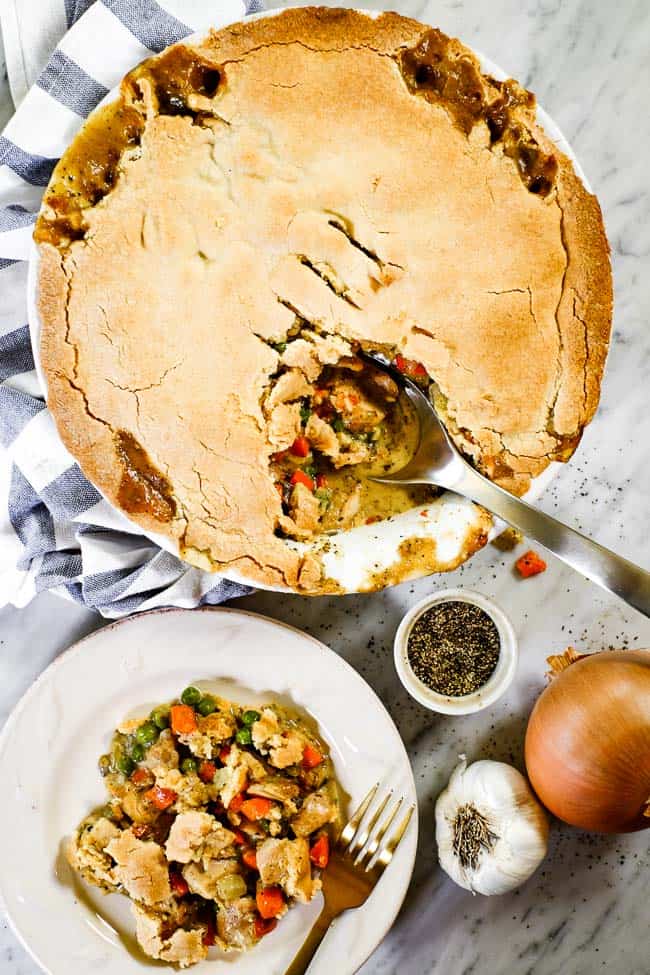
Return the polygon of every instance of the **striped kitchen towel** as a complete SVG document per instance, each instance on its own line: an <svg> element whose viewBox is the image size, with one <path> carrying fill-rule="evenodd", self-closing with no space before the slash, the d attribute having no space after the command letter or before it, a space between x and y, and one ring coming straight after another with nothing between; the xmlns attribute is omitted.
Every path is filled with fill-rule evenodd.
<svg viewBox="0 0 650 975"><path fill-rule="evenodd" d="M194 569L141 535L136 527L105 501L85 477L58 437L35 367L27 315L27 278L32 229L43 190L60 155L88 114L134 64L198 29L222 26L261 9L261 0L110 0L39 0L39 4L20 4L15 0L13 18L7 15L13 3L7 1L1 13L9 66L16 60L12 47L20 33L18 10L24 8L35 19L40 5L52 15L43 18L50 30L62 8L69 29L61 39L0 138L0 603L22 606L41 590L51 590L97 610L108 619L164 605L188 607L216 603L251 591L246 587ZM20 78L12 86L19 97Z"/></svg>

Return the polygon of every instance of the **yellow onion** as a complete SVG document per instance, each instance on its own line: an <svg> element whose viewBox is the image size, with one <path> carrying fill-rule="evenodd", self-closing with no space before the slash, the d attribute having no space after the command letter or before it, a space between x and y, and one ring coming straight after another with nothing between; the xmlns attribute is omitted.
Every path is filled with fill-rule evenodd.
<svg viewBox="0 0 650 975"><path fill-rule="evenodd" d="M537 701L530 717L525 740L525 759L529 780L542 803L559 819L587 830L610 833L628 832L650 827L650 649L605 652L580 657L572 650L562 657L548 658L555 671L559 671Z"/></svg>

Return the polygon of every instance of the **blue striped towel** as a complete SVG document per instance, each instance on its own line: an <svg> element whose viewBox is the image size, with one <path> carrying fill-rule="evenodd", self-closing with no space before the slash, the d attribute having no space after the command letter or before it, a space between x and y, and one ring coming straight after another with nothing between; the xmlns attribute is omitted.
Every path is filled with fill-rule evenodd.
<svg viewBox="0 0 650 975"><path fill-rule="evenodd" d="M154 0L65 0L69 29L0 138L0 604L24 605L39 591L52 590L112 618L164 605L191 606L216 603L251 591L246 587L192 568L141 535L136 527L105 501L84 476L58 436L36 372L27 321L26 291L31 234L41 196L59 157L88 114L132 66L171 43L211 24L221 26L261 9L261 0L206 0L202 16L196 0L189 4L194 17L187 25Z"/></svg>

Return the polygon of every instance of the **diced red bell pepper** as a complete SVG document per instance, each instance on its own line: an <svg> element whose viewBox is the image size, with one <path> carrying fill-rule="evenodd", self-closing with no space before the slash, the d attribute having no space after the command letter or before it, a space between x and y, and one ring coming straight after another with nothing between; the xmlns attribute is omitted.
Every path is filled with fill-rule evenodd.
<svg viewBox="0 0 650 975"><path fill-rule="evenodd" d="M271 460L274 462L280 462L288 456L289 452L286 448L285 450L279 451L271 454Z"/></svg>
<svg viewBox="0 0 650 975"><path fill-rule="evenodd" d="M198 775L201 780L202 781L207 784L212 783L215 777L217 769L214 763L206 760L201 762L198 771Z"/></svg>
<svg viewBox="0 0 650 975"><path fill-rule="evenodd" d="M260 939L275 929L277 925L277 919L273 918L269 919L264 919L261 917L256 917L254 924L255 938Z"/></svg>
<svg viewBox="0 0 650 975"><path fill-rule="evenodd" d="M177 794L175 791L158 786L155 786L144 794L145 798L149 800L158 810L164 810L170 807L177 800Z"/></svg>
<svg viewBox="0 0 650 975"><path fill-rule="evenodd" d="M240 811L246 818L252 821L256 821L265 817L273 806L272 801L267 798L261 797L254 797L248 799L241 804Z"/></svg>
<svg viewBox="0 0 650 975"><path fill-rule="evenodd" d="M309 440L303 436L297 436L290 448L290 452L295 456L303 458L307 457L310 453L311 447Z"/></svg>
<svg viewBox="0 0 650 975"><path fill-rule="evenodd" d="M310 853L310 860L316 866L321 869L325 869L328 865L330 853L329 839L327 834L322 834L316 841L311 848Z"/></svg>
<svg viewBox="0 0 650 975"><path fill-rule="evenodd" d="M541 573L545 571L547 567L546 562L540 557L533 550L529 550L516 561L516 569L524 579Z"/></svg>
<svg viewBox="0 0 650 975"><path fill-rule="evenodd" d="M316 475L316 488L321 489L327 487L327 478L325 474L320 473Z"/></svg>
<svg viewBox="0 0 650 975"><path fill-rule="evenodd" d="M403 357L400 353L395 358L394 363L397 369L404 374L412 378L427 378L427 371L423 364L416 360Z"/></svg>
<svg viewBox="0 0 650 975"><path fill-rule="evenodd" d="M221 749L218 756L220 761L225 764L230 754L231 749L231 745L224 745Z"/></svg>
<svg viewBox="0 0 650 975"><path fill-rule="evenodd" d="M270 886L268 887L259 887L256 896L256 902L259 913L263 919L276 918L281 912L284 906L285 902L284 896L280 887L276 886Z"/></svg>
<svg viewBox="0 0 650 975"><path fill-rule="evenodd" d="M180 872L173 870L169 870L169 880L172 891L176 897L185 897L189 892L189 887L185 879Z"/></svg>
<svg viewBox="0 0 650 975"><path fill-rule="evenodd" d="M240 830L235 828L232 831L234 835L234 840L235 844L240 846L244 846L248 845L248 839L244 833Z"/></svg>
<svg viewBox="0 0 650 975"><path fill-rule="evenodd" d="M314 491L314 482L312 478L302 470L298 469L292 475L290 481L291 485L302 484L312 492Z"/></svg>
<svg viewBox="0 0 650 975"><path fill-rule="evenodd" d="M323 762L323 755L315 748L309 744L307 744L304 749L302 759L302 768L309 770L314 768Z"/></svg>

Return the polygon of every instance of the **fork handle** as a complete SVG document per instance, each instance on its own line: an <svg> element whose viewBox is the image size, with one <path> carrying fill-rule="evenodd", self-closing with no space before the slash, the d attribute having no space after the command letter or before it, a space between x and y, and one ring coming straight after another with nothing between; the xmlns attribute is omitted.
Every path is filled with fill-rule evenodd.
<svg viewBox="0 0 650 975"><path fill-rule="evenodd" d="M650 618L650 573L541 511L505 491L468 466L455 490L477 502L527 536L534 539L564 562L602 588L616 595Z"/></svg>
<svg viewBox="0 0 650 975"><path fill-rule="evenodd" d="M305 975L322 942L330 928L335 916L325 907L314 924L305 941L286 971L285 975Z"/></svg>

